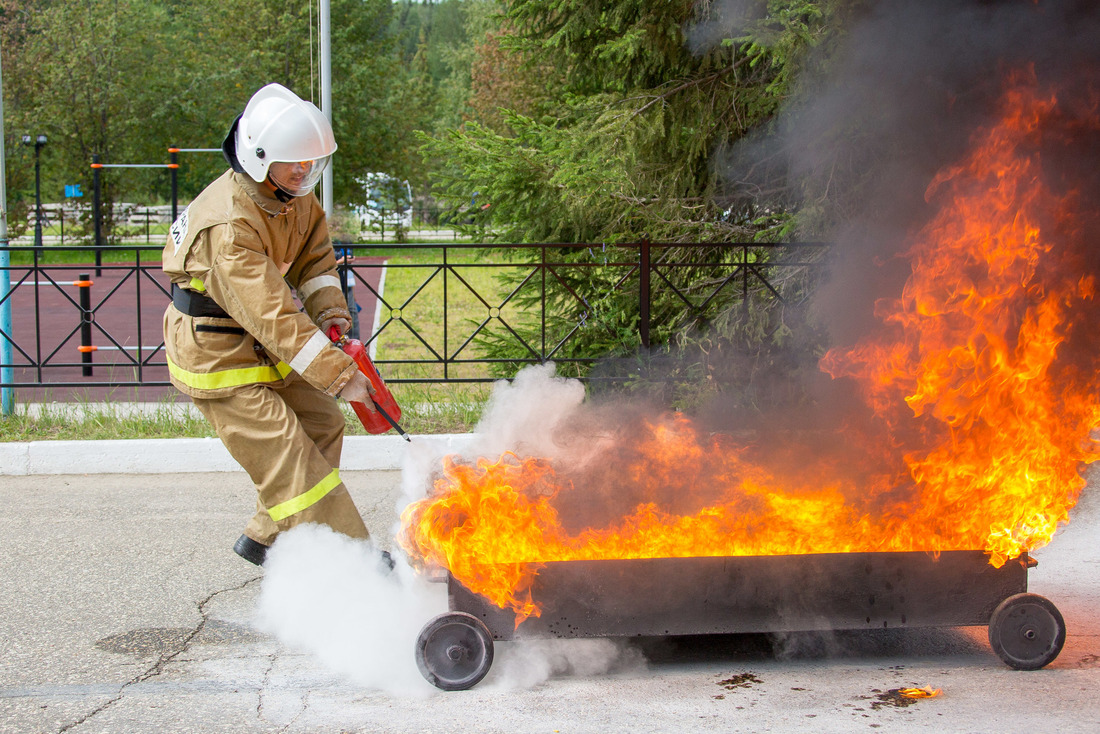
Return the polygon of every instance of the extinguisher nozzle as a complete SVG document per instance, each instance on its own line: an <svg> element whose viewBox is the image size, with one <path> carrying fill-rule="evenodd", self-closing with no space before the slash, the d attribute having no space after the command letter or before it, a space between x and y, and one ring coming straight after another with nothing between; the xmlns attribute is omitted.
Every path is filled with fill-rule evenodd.
<svg viewBox="0 0 1100 734"><path fill-rule="evenodd" d="M391 417L389 413L380 406L375 403L375 408L379 414L381 414L394 430L405 440L411 443L411 439L401 426Z"/></svg>

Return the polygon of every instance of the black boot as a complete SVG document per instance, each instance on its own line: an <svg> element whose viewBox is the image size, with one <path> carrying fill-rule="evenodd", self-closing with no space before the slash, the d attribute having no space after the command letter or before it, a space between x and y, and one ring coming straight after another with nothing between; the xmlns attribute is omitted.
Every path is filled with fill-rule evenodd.
<svg viewBox="0 0 1100 734"><path fill-rule="evenodd" d="M242 534L233 547L234 552L251 563L258 566L262 566L265 560L268 546L261 544L247 536Z"/></svg>

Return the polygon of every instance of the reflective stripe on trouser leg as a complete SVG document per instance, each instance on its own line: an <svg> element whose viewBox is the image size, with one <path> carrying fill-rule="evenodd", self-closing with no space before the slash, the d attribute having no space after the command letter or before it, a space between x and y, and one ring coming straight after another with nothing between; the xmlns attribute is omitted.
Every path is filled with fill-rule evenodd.
<svg viewBox="0 0 1100 734"><path fill-rule="evenodd" d="M276 523L286 518L303 512L322 500L327 494L341 484L338 469L334 469L319 482L305 491L287 500L268 508L268 514Z"/></svg>
<svg viewBox="0 0 1100 734"><path fill-rule="evenodd" d="M334 399L316 390L293 374L286 387L277 389L264 386L250 386L231 396L215 399L194 399L195 403L208 419L231 454L252 478L258 493L257 511L245 530L246 535L263 544L270 544L278 533L301 523L321 523L352 537L366 538L367 531L346 487L339 481L329 457L338 459L344 419ZM276 508L277 520L270 512Z"/></svg>
<svg viewBox="0 0 1100 734"><path fill-rule="evenodd" d="M296 374L287 379L283 387L277 389L277 393L294 413L302 427L323 455L329 466L339 467L345 425L345 421L336 401L319 399L319 392ZM280 531L258 495L255 514L245 531L247 535L268 545ZM348 516L347 521L353 525L362 522L356 509L353 517ZM355 537L361 537L350 530L344 532ZM272 540L263 541L264 537Z"/></svg>

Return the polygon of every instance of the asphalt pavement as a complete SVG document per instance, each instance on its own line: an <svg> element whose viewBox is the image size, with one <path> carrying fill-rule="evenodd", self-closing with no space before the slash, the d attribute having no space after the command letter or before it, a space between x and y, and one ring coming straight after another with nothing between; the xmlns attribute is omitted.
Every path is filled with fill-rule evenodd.
<svg viewBox="0 0 1100 734"><path fill-rule="evenodd" d="M752 635L624 641L586 640L498 643L496 660L486 679L470 691L443 693L429 686L415 673L414 632L447 605L443 585L428 583L400 565L398 577L381 577L361 544L340 544L320 532L296 538L309 552L276 556L262 572L229 550L253 508L254 491L240 471L55 474L32 462L30 471L0 474L0 559L4 589L0 597L0 732L548 732L1100 732L1100 491L1086 489L1069 525L1036 556L1040 564L1029 573L1030 589L1056 603L1069 630L1061 656L1040 672L1012 671L991 651L984 628L898 629L775 637ZM402 494L402 472L387 468L343 472L378 546L390 549ZM930 699L901 699L897 689L928 686L941 692ZM95 441L68 448L97 455Z"/></svg>

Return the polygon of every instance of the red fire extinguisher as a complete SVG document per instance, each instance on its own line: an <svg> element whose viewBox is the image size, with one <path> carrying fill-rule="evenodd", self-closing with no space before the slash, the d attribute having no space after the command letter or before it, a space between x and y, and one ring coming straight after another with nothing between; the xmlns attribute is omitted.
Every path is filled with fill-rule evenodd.
<svg viewBox="0 0 1100 734"><path fill-rule="evenodd" d="M342 335L336 326L329 328L328 337L355 361L359 369L368 379L375 391L373 398L376 410L372 411L362 402L351 402L354 411L367 431L372 434L382 434L393 428L407 441L412 441L408 435L397 422L401 416L401 410L373 364L363 344L358 340Z"/></svg>

